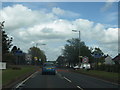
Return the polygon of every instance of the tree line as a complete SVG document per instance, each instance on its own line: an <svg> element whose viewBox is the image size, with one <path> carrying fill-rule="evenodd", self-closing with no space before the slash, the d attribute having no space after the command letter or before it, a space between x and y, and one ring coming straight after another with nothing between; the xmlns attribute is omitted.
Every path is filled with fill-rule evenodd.
<svg viewBox="0 0 120 90"><path fill-rule="evenodd" d="M2 21L4 22L0 22L0 31L2 34L2 48L1 46L2 50L2 62L6 62L8 66L9 65L20 65L27 64L26 57L26 55L27 53L23 52L23 50L22 50L18 47L12 44L13 40L13 38L8 36L9 35L5 32L4 27L4 23L6 22ZM41 63L41 64L46 61L46 56L44 52L45 51L43 51L39 48L32 46L34 47L30 47L28 51L28 53L29 54L32 56L31 63L32 65L37 64L37 65ZM34 57L37 57L37 60L35 61Z"/></svg>
<svg viewBox="0 0 120 90"><path fill-rule="evenodd" d="M61 55L57 58L57 62L62 65L66 64L66 62L69 66L71 65L75 65L79 63L80 62L81 64L82 60L82 57L86 57L85 56L89 58L89 63L103 63L104 61L104 57L106 56L100 48L94 47L96 48L89 47L86 45L84 41L79 41L79 39L77 38L74 38L67 40L67 45L66 43L63 50L62 48L62 55ZM100 54L100 57L96 59L95 59L94 54ZM80 48L80 52L79 52L79 46ZM80 53L80 55L79 57L79 53Z"/></svg>

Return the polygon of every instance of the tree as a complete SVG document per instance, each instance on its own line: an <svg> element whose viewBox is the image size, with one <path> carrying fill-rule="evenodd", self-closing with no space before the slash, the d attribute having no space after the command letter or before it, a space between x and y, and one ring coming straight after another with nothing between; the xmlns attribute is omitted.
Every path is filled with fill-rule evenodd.
<svg viewBox="0 0 120 90"><path fill-rule="evenodd" d="M34 47L31 47L28 51L28 53L32 55L32 64L38 63L36 64L40 63L43 64L46 60L46 56L44 52L45 51L43 51L39 48L32 46ZM35 61L34 57L37 57L37 61Z"/></svg>
<svg viewBox="0 0 120 90"><path fill-rule="evenodd" d="M17 46L13 46L13 49L12 47L11 51L14 55L15 53L18 49L17 50Z"/></svg>
<svg viewBox="0 0 120 90"><path fill-rule="evenodd" d="M91 63L93 58L91 54L91 49L90 51L89 46L88 48L82 40L80 43L78 38L73 38L68 40L67 39L67 44L65 46L63 50L63 54L66 59L68 60L69 64L75 64L79 62L79 56L78 58L79 54L79 43L80 45L80 56L84 56L82 57L87 56L89 59Z"/></svg>
<svg viewBox="0 0 120 90"><path fill-rule="evenodd" d="M64 56L59 56L56 61L58 62L56 63L60 66L64 66L66 63Z"/></svg>
<svg viewBox="0 0 120 90"><path fill-rule="evenodd" d="M2 61L8 62L6 61L9 60L5 58L7 58L6 55L7 54L11 51L9 51L10 47L11 49L12 43L13 38L12 37L8 37L7 33L3 30L4 28L4 22L0 23L1 24L0 27L0 28L2 32Z"/></svg>

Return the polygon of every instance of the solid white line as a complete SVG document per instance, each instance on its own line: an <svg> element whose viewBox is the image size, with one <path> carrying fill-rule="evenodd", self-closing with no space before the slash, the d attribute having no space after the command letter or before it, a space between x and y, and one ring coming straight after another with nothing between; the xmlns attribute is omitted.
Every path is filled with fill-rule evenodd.
<svg viewBox="0 0 120 90"><path fill-rule="evenodd" d="M16 88L20 88L18 87L20 86L29 79L35 74L39 71L37 71L31 75L23 81L16 86Z"/></svg>
<svg viewBox="0 0 120 90"><path fill-rule="evenodd" d="M82 90L84 90L79 86L76 87L79 88Z"/></svg>
<svg viewBox="0 0 120 90"><path fill-rule="evenodd" d="M72 81L65 77L64 77L67 81L72 82Z"/></svg>

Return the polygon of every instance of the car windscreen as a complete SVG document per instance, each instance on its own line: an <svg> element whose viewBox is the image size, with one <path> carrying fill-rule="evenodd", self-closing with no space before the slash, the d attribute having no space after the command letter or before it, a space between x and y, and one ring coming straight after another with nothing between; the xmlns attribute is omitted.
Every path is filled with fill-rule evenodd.
<svg viewBox="0 0 120 90"><path fill-rule="evenodd" d="M47 67L53 67L55 65L51 64L45 64L42 66Z"/></svg>

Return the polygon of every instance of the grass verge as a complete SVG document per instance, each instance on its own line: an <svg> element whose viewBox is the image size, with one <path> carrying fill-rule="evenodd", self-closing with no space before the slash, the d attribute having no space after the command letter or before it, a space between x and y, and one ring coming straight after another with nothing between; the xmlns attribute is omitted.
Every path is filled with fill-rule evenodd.
<svg viewBox="0 0 120 90"><path fill-rule="evenodd" d="M103 71L91 70L86 70L80 69L78 70L73 70L75 71L71 70L74 72L75 72L87 75L91 76L105 80L110 81L115 83L119 83L120 85L120 79L119 81L120 77L119 79L120 73L107 72Z"/></svg>
<svg viewBox="0 0 120 90"><path fill-rule="evenodd" d="M16 80L28 73L33 71L34 69L35 71L35 67L33 66L21 66L21 70L14 70L11 68L7 69L2 71L2 83L3 85L7 84L12 81L15 80Z"/></svg>

